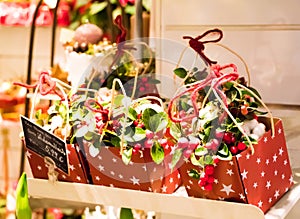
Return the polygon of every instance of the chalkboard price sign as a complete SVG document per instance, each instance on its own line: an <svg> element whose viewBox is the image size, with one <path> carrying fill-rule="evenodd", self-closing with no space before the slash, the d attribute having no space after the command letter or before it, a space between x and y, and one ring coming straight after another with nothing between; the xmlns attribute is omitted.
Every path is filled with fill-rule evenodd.
<svg viewBox="0 0 300 219"><path fill-rule="evenodd" d="M54 162L57 168L64 172L64 173L69 174L68 158L67 153L66 147L66 143L61 139L49 132L45 130L25 117L21 115L21 121L24 134L25 142L27 148L33 151L39 155L43 157L47 157L51 158Z"/></svg>

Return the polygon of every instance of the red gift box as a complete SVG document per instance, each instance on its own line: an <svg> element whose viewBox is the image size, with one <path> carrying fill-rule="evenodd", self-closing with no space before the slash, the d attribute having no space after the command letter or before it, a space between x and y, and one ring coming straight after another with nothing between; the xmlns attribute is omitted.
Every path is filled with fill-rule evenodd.
<svg viewBox="0 0 300 219"><path fill-rule="evenodd" d="M98 154L95 156L91 156L87 147L85 144L86 158L89 164L89 169L92 179L93 184L129 189L161 193L173 193L181 184L181 178L178 170L170 171L169 167L163 162L160 164L156 164L151 157L149 147L138 151L140 152L132 155L130 163L127 165L124 163L120 154L120 149L115 147L101 147Z"/></svg>
<svg viewBox="0 0 300 219"><path fill-rule="evenodd" d="M72 182L81 183L88 183L88 177L84 167L85 166L82 161L83 156L78 146L73 144L67 144L67 149L69 165L69 175L65 173L58 169L55 170L58 172L58 181ZM29 162L32 173L34 178L44 179L48 179L48 168L44 158L33 151L27 148L26 149L26 155Z"/></svg>
<svg viewBox="0 0 300 219"><path fill-rule="evenodd" d="M215 178L212 191L208 191L201 188L198 184L198 180L189 177L188 172L192 169L196 169L201 170L201 167L195 166L187 159L180 168L180 172L183 183L187 191L189 196L219 200L231 201L247 203L257 206L265 213L289 190L293 184L293 177L288 155L282 122L279 118L274 118L275 128L275 134L273 137L270 129L259 139L258 144L254 145L254 152L253 155L250 148L237 155L230 161L221 161L215 165L214 178ZM270 127L270 122L268 118L259 118L263 120L263 123Z"/></svg>

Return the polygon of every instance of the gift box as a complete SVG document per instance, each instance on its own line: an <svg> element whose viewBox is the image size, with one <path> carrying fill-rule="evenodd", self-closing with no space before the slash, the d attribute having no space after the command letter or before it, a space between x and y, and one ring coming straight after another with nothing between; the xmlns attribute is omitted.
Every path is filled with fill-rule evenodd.
<svg viewBox="0 0 300 219"><path fill-rule="evenodd" d="M88 148L85 146L86 155L93 184L97 185L101 185L121 188L138 190L150 192L165 193L173 193L181 184L181 179L178 170L170 171L165 163L157 164L153 161L150 155L150 149L146 148L139 151L139 153L132 155L131 160L127 165L124 163L120 154L120 149L115 147L101 147L97 155L91 155Z"/></svg>
<svg viewBox="0 0 300 219"><path fill-rule="evenodd" d="M215 165L213 190L209 191L205 190L198 185L199 181L190 177L188 173L192 169L199 169L199 166L194 166L187 158L179 169L181 174L183 183L189 195L189 196L219 200L241 202L255 205L260 208L263 212L267 212L289 189L293 184L293 180L291 167L287 150L282 122L279 118L274 118L275 126L275 132L273 137L270 129L259 139L258 144L254 145L254 154L250 148L233 157L232 161L220 161ZM263 118L265 124L269 122L269 118Z"/></svg>
<svg viewBox="0 0 300 219"><path fill-rule="evenodd" d="M84 163L83 164L80 158L82 158L82 154L79 150L79 146L72 144L67 144L68 163L69 169L69 174L67 174L62 171L56 168L57 174L58 172L57 179L59 181L71 182L84 183L89 183L88 178L88 174L85 170ZM34 178L45 179L49 179L49 165L46 160L46 162L45 163L45 158L39 155L35 152L27 148L26 149L26 156L28 161Z"/></svg>

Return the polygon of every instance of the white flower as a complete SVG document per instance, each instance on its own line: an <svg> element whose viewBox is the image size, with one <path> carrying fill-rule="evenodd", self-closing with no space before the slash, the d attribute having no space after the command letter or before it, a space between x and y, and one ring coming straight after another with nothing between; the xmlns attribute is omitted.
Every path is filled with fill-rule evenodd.
<svg viewBox="0 0 300 219"><path fill-rule="evenodd" d="M51 130L55 130L55 129L63 126L63 118L59 115L55 115L57 116L53 116L51 120Z"/></svg>

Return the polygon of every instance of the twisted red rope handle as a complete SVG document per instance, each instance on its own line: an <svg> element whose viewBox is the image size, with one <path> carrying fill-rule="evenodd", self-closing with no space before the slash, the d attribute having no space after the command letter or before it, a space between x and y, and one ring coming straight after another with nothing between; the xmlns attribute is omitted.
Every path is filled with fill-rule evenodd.
<svg viewBox="0 0 300 219"><path fill-rule="evenodd" d="M64 96L60 92L56 90L56 82L52 80L51 76L50 76L49 72L45 71L44 71L40 73L37 83L30 85L24 83L16 82L12 83L15 85L24 87L28 89L33 88L37 88L39 85L39 91L41 95L46 95L51 93L52 92L59 96L61 100L64 100Z"/></svg>
<svg viewBox="0 0 300 219"><path fill-rule="evenodd" d="M207 31L201 35L195 38L193 38L190 36L183 36L183 39L189 39L189 43L190 47L196 51L210 66L217 63L217 61L213 61L208 58L203 52L205 48L204 44L209 43L213 43L218 42L222 39L223 35L223 33L221 30L217 29L213 29ZM214 35L217 34L218 36L217 38L213 40L201 41L200 40L205 37L209 35Z"/></svg>
<svg viewBox="0 0 300 219"><path fill-rule="evenodd" d="M188 88L171 99L169 104L168 107L168 114L171 121L176 122L180 122L187 121L197 116L199 111L197 105L197 96L199 91L203 89L207 86L211 85L213 80L216 80L214 84L213 89L215 89L221 97L226 106L228 106L226 96L219 87L223 84L227 82L237 80L239 76L237 72L237 67L233 64L230 64L222 66L216 65L211 66L211 70L208 76L203 81ZM186 93L191 93L191 98L193 109L193 114L186 116L182 118L175 117L173 113L173 106L175 101ZM222 70L227 69L232 67L233 71L234 72L228 73L223 73Z"/></svg>

